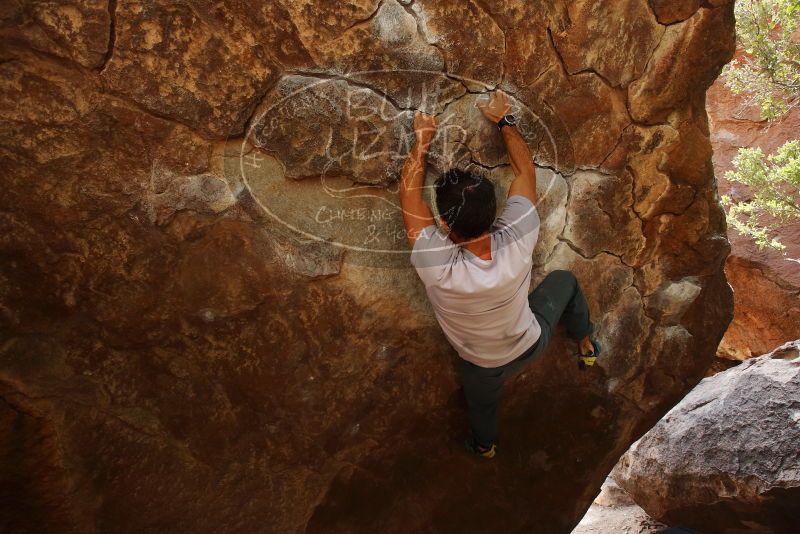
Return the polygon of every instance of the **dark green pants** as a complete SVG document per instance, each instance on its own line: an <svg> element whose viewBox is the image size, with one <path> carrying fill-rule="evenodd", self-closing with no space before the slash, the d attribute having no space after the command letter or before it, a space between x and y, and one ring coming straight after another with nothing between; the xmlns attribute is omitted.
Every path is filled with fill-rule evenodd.
<svg viewBox="0 0 800 534"><path fill-rule="evenodd" d="M588 304L575 277L570 271L557 270L548 274L529 296L529 305L541 328L541 335L538 341L513 361L499 367L486 368L475 365L463 359L459 359L459 371L466 399L470 426L473 435L481 445L487 446L495 442L497 437L497 406L505 379L517 373L533 361L548 346L559 320L565 324L568 335L575 340L579 340L593 332L593 326L589 318Z"/></svg>

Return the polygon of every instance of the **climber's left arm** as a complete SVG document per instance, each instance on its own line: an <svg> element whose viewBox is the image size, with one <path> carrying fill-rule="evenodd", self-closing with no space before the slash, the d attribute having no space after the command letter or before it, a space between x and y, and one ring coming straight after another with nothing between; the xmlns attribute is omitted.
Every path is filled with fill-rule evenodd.
<svg viewBox="0 0 800 534"><path fill-rule="evenodd" d="M400 178L399 195L406 235L412 248L423 229L435 223L432 212L422 196L427 152L438 125L434 117L418 111L414 118L415 142L405 161Z"/></svg>

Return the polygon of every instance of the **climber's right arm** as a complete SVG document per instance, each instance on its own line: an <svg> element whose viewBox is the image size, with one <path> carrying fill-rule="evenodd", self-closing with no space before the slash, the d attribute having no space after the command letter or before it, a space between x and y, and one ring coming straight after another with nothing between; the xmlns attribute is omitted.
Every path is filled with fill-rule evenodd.
<svg viewBox="0 0 800 534"><path fill-rule="evenodd" d="M505 125L501 131L515 177L509 189L508 196L519 195L527 197L534 205L537 201L536 184L536 176L531 153L527 144L520 134L515 126ZM489 121L496 125L509 111L510 107L508 95L503 91L498 89L491 94L488 102L479 102L478 106Z"/></svg>

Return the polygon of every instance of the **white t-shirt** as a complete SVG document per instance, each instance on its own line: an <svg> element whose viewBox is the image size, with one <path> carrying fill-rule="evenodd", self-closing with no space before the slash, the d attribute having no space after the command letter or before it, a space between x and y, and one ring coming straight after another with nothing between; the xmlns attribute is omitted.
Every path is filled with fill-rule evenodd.
<svg viewBox="0 0 800 534"><path fill-rule="evenodd" d="M446 337L462 358L482 367L496 367L512 361L536 342L541 334L540 326L529 307L528 296L531 278L532 255L539 233L540 219L536 208L528 198L520 195L514 195L508 198L501 216L496 219L490 231L492 260L481 259L465 248L456 244L434 225L427 226L413 246L410 260L424 284L438 321Z"/></svg>

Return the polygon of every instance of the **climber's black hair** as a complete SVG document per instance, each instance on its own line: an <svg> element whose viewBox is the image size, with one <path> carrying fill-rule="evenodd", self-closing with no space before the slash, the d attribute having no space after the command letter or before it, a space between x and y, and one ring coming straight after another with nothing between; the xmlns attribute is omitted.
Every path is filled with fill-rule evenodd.
<svg viewBox="0 0 800 534"><path fill-rule="evenodd" d="M494 185L489 179L479 173L453 168L442 174L435 183L434 188L437 209L450 228L462 239L471 239L479 236L490 230L496 215L496 201Z"/></svg>

